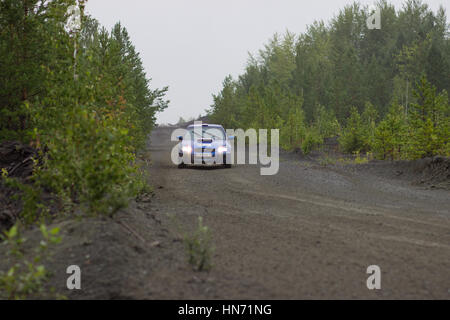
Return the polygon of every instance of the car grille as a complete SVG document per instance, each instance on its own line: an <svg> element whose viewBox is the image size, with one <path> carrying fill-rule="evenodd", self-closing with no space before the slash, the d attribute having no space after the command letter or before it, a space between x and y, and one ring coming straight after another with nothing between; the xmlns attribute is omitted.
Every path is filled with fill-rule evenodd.
<svg viewBox="0 0 450 320"><path fill-rule="evenodd" d="M194 153L198 154L205 153L209 153L213 154L215 153L215 149L214 148L210 148L205 147L201 148L196 148L194 149Z"/></svg>

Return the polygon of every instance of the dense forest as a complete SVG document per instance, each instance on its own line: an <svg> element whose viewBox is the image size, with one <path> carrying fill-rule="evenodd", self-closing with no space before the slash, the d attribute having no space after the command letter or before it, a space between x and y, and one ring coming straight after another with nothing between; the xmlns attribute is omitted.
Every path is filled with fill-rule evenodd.
<svg viewBox="0 0 450 320"><path fill-rule="evenodd" d="M208 112L211 119L229 128L280 128L280 145L287 150L301 148L305 154L321 146L325 138L337 136L342 151L350 153L369 153L380 159L413 159L440 154L448 156L450 151L449 136L450 112L447 94L450 86L450 48L449 29L445 11L442 7L435 13L423 1L407 0L399 11L385 0L377 3L381 16L381 29L368 29L366 21L373 12L357 3L345 7L328 23L318 21L307 27L306 33L296 35L288 31L282 36L275 34L257 55L250 55L245 72L236 79L229 76L224 80L221 92L214 96L214 102Z"/></svg>
<svg viewBox="0 0 450 320"><path fill-rule="evenodd" d="M31 145L40 152L39 163L33 174L34 190L40 185L49 188L69 205L74 203L81 204L90 212L112 212L123 203L123 199L135 192L138 174L134 162L136 154L145 141L147 135L155 124L155 113L167 107L168 102L163 99L167 88L151 90L140 59L125 28L117 23L111 31L104 30L94 18L84 14L85 1L65 0L42 1L34 0L1 0L0 8L0 141L19 141L27 145ZM74 4L79 8L81 25L71 29L68 23L74 17L70 10ZM30 219L34 219L35 206L31 206ZM8 176L5 169L2 176Z"/></svg>
<svg viewBox="0 0 450 320"><path fill-rule="evenodd" d="M139 168L138 156L147 139L147 135L155 125L156 113L169 106L165 96L167 88L151 89L139 55L132 43L126 29L117 23L110 32L99 25L98 21L85 13L86 0L0 0L0 241L9 247L8 269L0 272L0 299L20 299L52 294L43 288L50 275L43 262L48 255L48 247L61 242L60 228L46 229L57 218L81 218L102 215L111 216L135 197L149 190L144 171ZM33 245L34 258L25 257L23 231L37 227L40 229L42 240Z"/></svg>

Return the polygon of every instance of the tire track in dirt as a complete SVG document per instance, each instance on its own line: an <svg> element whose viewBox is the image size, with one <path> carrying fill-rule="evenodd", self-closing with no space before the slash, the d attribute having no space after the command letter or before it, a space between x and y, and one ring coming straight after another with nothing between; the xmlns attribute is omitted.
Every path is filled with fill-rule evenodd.
<svg viewBox="0 0 450 320"><path fill-rule="evenodd" d="M153 167L150 171L156 192L155 207L174 216L180 224L193 227L200 214L212 231L216 250L214 261L215 266L208 276L217 280L213 290L219 298L443 298L449 299L450 280L447 273L450 268L450 228L448 206L449 193L426 191L394 181L356 174L350 170L322 168L308 162L282 159L278 176L260 177L258 166L235 165L232 169L178 169L170 161L170 151L173 145L169 140L170 128L159 128L153 133L151 146ZM365 287L366 269L369 264L380 264L383 274L383 289L379 292L370 291ZM183 296L189 298L189 291ZM386 192L383 186L389 186Z"/></svg>

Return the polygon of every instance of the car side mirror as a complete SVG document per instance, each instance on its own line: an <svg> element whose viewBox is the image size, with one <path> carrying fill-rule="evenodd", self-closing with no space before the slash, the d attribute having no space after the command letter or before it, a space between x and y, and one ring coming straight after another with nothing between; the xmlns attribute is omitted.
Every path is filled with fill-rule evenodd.
<svg viewBox="0 0 450 320"><path fill-rule="evenodd" d="M181 136L179 136L177 137L179 141L183 141L183 137Z"/></svg>

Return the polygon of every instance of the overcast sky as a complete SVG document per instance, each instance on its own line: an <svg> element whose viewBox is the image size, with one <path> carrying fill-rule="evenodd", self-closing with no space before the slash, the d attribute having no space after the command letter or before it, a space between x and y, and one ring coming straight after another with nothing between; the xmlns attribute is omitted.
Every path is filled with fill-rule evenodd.
<svg viewBox="0 0 450 320"><path fill-rule="evenodd" d="M114 0L88 0L87 11L109 30L118 20L126 27L137 50L141 55L148 77L152 77L151 88L159 88L169 86L168 98L171 102L168 109L158 115L158 123L176 123L181 115L185 119L203 114L212 103L212 95L220 90L223 79L230 74L235 77L243 72L249 53L257 53L275 32L282 33L288 30L297 34L306 31L306 26L317 20L329 21L341 8L354 1L338 0L316 0L310 1L288 0ZM426 0L427 3L435 12L441 3L449 13L449 1L437 0ZM390 0L397 8L401 8L403 1ZM371 5L374 1L360 0L361 4Z"/></svg>

